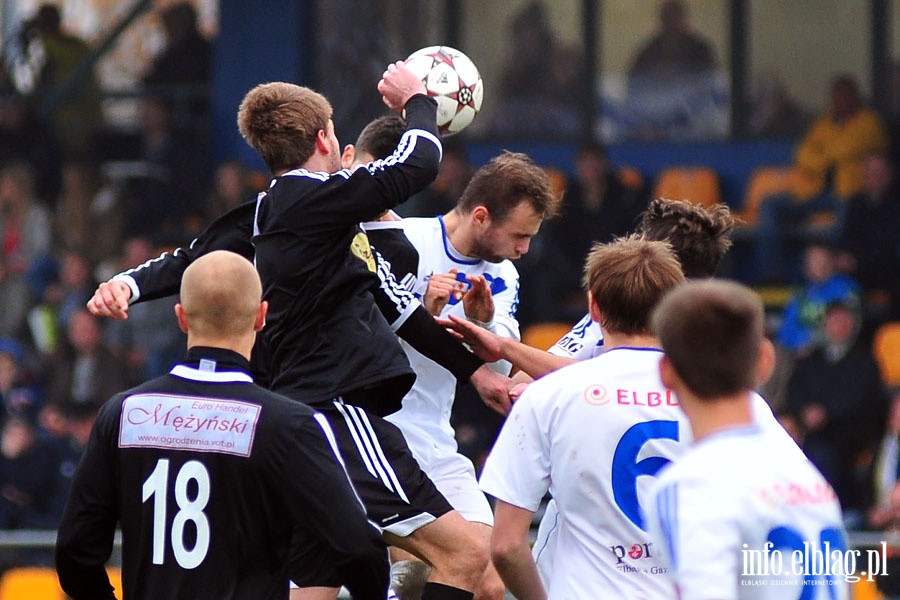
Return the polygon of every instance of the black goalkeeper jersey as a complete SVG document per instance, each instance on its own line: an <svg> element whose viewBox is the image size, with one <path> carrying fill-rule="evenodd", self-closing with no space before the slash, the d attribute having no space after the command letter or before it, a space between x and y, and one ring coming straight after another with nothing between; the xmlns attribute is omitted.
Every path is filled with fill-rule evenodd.
<svg viewBox="0 0 900 600"><path fill-rule="evenodd" d="M287 599L290 571L288 558L292 527L329 543L339 559L339 569L355 598L384 599L388 582L387 555L378 532L369 523L336 456L332 434L323 417L309 408L253 385L247 361L233 352L209 348L192 348L186 361L168 374L112 398L102 407L77 474L58 535L57 564L61 585L75 600L114 598L103 566L110 556L116 523L120 521L123 538L123 588L131 599Z"/></svg>

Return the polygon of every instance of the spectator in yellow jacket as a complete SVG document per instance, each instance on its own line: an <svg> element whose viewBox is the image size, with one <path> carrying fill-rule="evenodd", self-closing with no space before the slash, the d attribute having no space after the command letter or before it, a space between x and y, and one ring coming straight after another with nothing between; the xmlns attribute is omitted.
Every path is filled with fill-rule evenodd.
<svg viewBox="0 0 900 600"><path fill-rule="evenodd" d="M756 238L756 266L760 282L789 281L799 273L799 261L793 258L784 246L787 237L792 236L798 248L811 241L831 243L839 230L847 198L860 190L863 184L862 159L869 153L886 150L889 143L887 131L878 114L865 106L855 79L847 74L834 78L831 90L831 107L812 126L795 150L795 163L799 173L793 191L767 197L760 206ZM824 224L810 225L810 216L825 212L833 216Z"/></svg>

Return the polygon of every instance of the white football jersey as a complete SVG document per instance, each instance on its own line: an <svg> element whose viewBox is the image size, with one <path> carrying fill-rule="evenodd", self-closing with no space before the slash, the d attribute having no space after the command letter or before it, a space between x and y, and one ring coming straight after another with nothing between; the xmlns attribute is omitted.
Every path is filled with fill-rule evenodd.
<svg viewBox="0 0 900 600"><path fill-rule="evenodd" d="M840 600L848 598L848 587L842 571L835 573L835 558L845 565L846 540L839 504L831 487L804 456L785 451L778 440L773 441L771 433L756 426L722 431L697 443L683 457L660 472L647 515L657 554L662 556L683 600L714 598L725 600L828 599ZM828 557L829 571L814 566L815 553Z"/></svg>
<svg viewBox="0 0 900 600"><path fill-rule="evenodd" d="M555 355L581 360L592 358L602 353L604 349L602 330L598 322L593 321L589 312L567 333L550 348L548 352Z"/></svg>
<svg viewBox="0 0 900 600"><path fill-rule="evenodd" d="M601 589L606 597L635 599L672 597L672 582L665 577L658 553L645 529L641 505L650 499L651 484L660 468L683 453L691 437L688 423L673 394L662 385L657 371L661 350L646 348L614 348L597 357L565 367L532 383L513 407L488 458L481 477L481 489L502 501L535 512L549 490L559 510L548 598L594 598Z"/></svg>
<svg viewBox="0 0 900 600"><path fill-rule="evenodd" d="M464 292L470 287L465 275L484 275L491 289L495 308L492 331L501 336L520 339L519 326L515 316L518 303L519 276L517 270L509 260L493 263L461 255L448 240L442 218L406 218L392 224L401 228L418 253L418 265L414 280L402 282L419 298L423 297L431 275L448 273L452 269L457 269L460 289ZM417 375L416 383L404 398L401 410L387 418L401 429L415 456L421 462L427 462L430 458L456 452L457 446L450 420L452 405L455 397L456 379L451 373L400 340ZM445 317L450 314L465 318L462 301L452 297L440 315ZM504 362L497 369L508 375L511 365Z"/></svg>

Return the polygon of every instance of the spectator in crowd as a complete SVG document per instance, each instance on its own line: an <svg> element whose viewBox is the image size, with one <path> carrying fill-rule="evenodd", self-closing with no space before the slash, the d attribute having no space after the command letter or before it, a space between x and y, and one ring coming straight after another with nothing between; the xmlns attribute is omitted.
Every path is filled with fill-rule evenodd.
<svg viewBox="0 0 900 600"><path fill-rule="evenodd" d="M41 175L36 182L36 192L39 198L48 204L54 201L60 189L61 183L61 173L62 151L56 138L55 132L40 122L33 107L25 96L12 90L3 90L0 94L0 165L16 162L23 162L31 166L32 171Z"/></svg>
<svg viewBox="0 0 900 600"><path fill-rule="evenodd" d="M86 402L53 408L59 411L60 425L61 429L54 435L46 435L58 456L58 493L53 502L54 506L54 514L62 515L76 469L90 438L90 433L99 411L103 403L101 399L93 398Z"/></svg>
<svg viewBox="0 0 900 600"><path fill-rule="evenodd" d="M812 122L812 117L800 103L792 97L782 77L776 73L763 74L756 78L753 99L753 105L748 124L748 133L753 138L779 138L792 139L802 136Z"/></svg>
<svg viewBox="0 0 900 600"><path fill-rule="evenodd" d="M23 162L12 162L0 168L0 238L2 238L2 254L8 266L16 273L24 273L39 259L49 255L51 248L51 216L45 205L36 197L35 182L35 174L30 166Z"/></svg>
<svg viewBox="0 0 900 600"><path fill-rule="evenodd" d="M59 301L56 315L60 329L65 329L73 314L83 309L86 303L91 297L96 284L92 276L91 266L83 255L74 251L64 251L59 258L59 288L58 293Z"/></svg>
<svg viewBox="0 0 900 600"><path fill-rule="evenodd" d="M872 465L871 476L871 488L872 500L869 505L866 526L870 530L890 532L896 534L900 529L900 393L895 389L892 396L884 434L880 439ZM876 577L876 588L884 595L883 600L900 600L900 578L894 576L900 566L900 559L895 555L889 555L885 570L888 575Z"/></svg>
<svg viewBox="0 0 900 600"><path fill-rule="evenodd" d="M713 120L703 117L714 96L717 61L712 44L690 26L688 9L681 0L666 0L659 9L660 29L638 51L628 73L627 92L627 105L632 112L641 117L639 126L632 136L647 139L682 137L695 137L708 129Z"/></svg>
<svg viewBox="0 0 900 600"><path fill-rule="evenodd" d="M5 258L0 257L0 307L0 337L15 337L24 336L26 332L25 321L32 304L32 299L29 288L21 275L9 269Z"/></svg>
<svg viewBox="0 0 900 600"><path fill-rule="evenodd" d="M67 325L65 342L53 356L49 357L47 367L45 371L47 379L47 401L61 407L64 413L69 405L86 403L98 398L106 398L130 385L124 360L109 350L103 342L102 337L101 322L90 314L85 308L73 313Z"/></svg>
<svg viewBox="0 0 900 600"><path fill-rule="evenodd" d="M161 20L166 40L166 47L153 61L143 79L143 84L155 93L176 94L171 86L185 85L208 86L211 80L212 68L212 45L199 30L196 10L191 2L183 1L168 6L161 13ZM190 116L196 120L198 125L204 125L209 116L209 102L208 89L201 89L199 95L192 91L187 104Z"/></svg>
<svg viewBox="0 0 900 600"><path fill-rule="evenodd" d="M63 184L53 211L53 240L55 248L62 251L75 251L86 257L90 264L95 265L117 253L121 242L122 219L119 207L101 175L97 162L90 155L67 158L63 165Z"/></svg>
<svg viewBox="0 0 900 600"><path fill-rule="evenodd" d="M895 177L894 168L886 154L881 152L868 155L863 161L864 183L862 189L848 200L846 216L838 236L838 265L844 271L852 274L866 292L879 291L888 293L886 312L882 313L882 318L900 318L900 217L900 188Z"/></svg>
<svg viewBox="0 0 900 600"><path fill-rule="evenodd" d="M872 466L871 491L872 497L866 523L869 529L880 530L900 524L900 506L897 502L900 498L900 447L900 393L894 389L891 399L884 433L878 443Z"/></svg>
<svg viewBox="0 0 900 600"><path fill-rule="evenodd" d="M92 68L82 71L92 52L91 47L83 40L65 31L62 27L60 8L52 3L41 4L34 17L23 24L21 32L21 52L13 57L11 69L13 80L20 91L31 96L40 113L49 117L66 153L83 152L92 141L92 137L101 120L100 96L99 87Z"/></svg>
<svg viewBox="0 0 900 600"><path fill-rule="evenodd" d="M33 303L26 317L28 338L40 356L48 356L56 350L59 337L59 330L57 316L60 300L59 272L57 262L51 259L39 261L30 268L25 278L31 292Z"/></svg>
<svg viewBox="0 0 900 600"><path fill-rule="evenodd" d="M57 527L61 518L66 488L65 480L60 475L60 455L52 442L38 435L31 417L19 415L7 418L0 428L0 528L7 530L26 529L52 529ZM12 549L0 551L0 571L17 566L52 565L52 550L43 548Z"/></svg>
<svg viewBox="0 0 900 600"><path fill-rule="evenodd" d="M859 302L851 297L828 303L822 327L822 339L809 354L798 359L788 382L787 407L799 417L804 433L803 450L836 490L850 528L859 527L867 499L864 478L860 476L859 463L871 455L886 413L887 400L878 365L871 351L871 345L859 339L861 316Z"/></svg>
<svg viewBox="0 0 900 600"><path fill-rule="evenodd" d="M242 161L234 159L223 162L216 168L213 180L211 192L208 196L204 213L208 222L243 203L255 199L257 194L260 190L255 187L252 182L250 169Z"/></svg>
<svg viewBox="0 0 900 600"><path fill-rule="evenodd" d="M560 40L551 27L546 6L539 0L535 0L525 5L509 22L510 46L499 84L500 110L490 116L490 127L493 134L503 136L574 137L582 131L585 106L591 103L589 90L584 86L584 63L581 50Z"/></svg>
<svg viewBox="0 0 900 600"><path fill-rule="evenodd" d="M561 215L548 223L542 242L543 255L539 265L532 264L532 272L537 271L531 283L534 290L541 295L528 300L543 305L541 312L546 320L577 321L584 313L584 292L580 284L585 258L594 243L607 243L634 230L642 212L647 206L647 199L642 192L623 184L609 160L604 147L599 143L592 140L580 143L574 159L574 177L566 188Z"/></svg>
<svg viewBox="0 0 900 600"><path fill-rule="evenodd" d="M805 354L816 344L826 307L829 302L850 298L859 301L860 285L850 277L836 270L835 256L831 247L825 244L812 243L805 248L803 260L804 285L794 293L785 308L781 324L778 330L777 342L793 354Z"/></svg>
<svg viewBox="0 0 900 600"><path fill-rule="evenodd" d="M147 235L181 240L185 237L184 224L188 215L202 215L202 199L208 188L206 174L206 153L202 152L195 137L174 122L171 102L159 96L147 96L141 102L140 155L141 170L127 178L120 195L122 206L125 236Z"/></svg>
<svg viewBox="0 0 900 600"><path fill-rule="evenodd" d="M107 322L106 336L109 346L118 356L124 357L127 362L131 379L137 381L153 378L167 373L173 365L183 358L185 341L184 335L171 316L174 304L173 298L160 298L139 303L130 307L128 319ZM117 272L143 263L156 257L159 253L148 238L138 236L125 241L122 255L119 260Z"/></svg>
<svg viewBox="0 0 900 600"><path fill-rule="evenodd" d="M789 193L769 196L761 203L757 227L755 257L759 279L766 281L789 280L793 274L785 271L785 265L791 264L790 255L783 243L791 228L808 226L810 217L817 213L826 212L834 216L834 225L828 225L814 233L825 236L828 241L833 241L843 219L846 200L864 187L862 160L868 153L887 150L888 141L887 132L877 113L865 106L854 77L842 75L834 79L831 91L831 105L828 111L815 122L795 150L795 163L800 175L794 189Z"/></svg>
<svg viewBox="0 0 900 600"><path fill-rule="evenodd" d="M58 455L44 439L38 436L31 418L23 415L10 417L4 422L0 436L0 523L4 529L55 528L61 515L62 505L58 504L59 471L57 467Z"/></svg>
<svg viewBox="0 0 900 600"><path fill-rule="evenodd" d="M787 386L796 360L810 352L821 341L822 327L827 305L831 302L846 300L860 302L861 289L858 283L850 277L837 271L833 249L826 244L812 243L804 249L803 262L804 284L794 291L783 311L774 336L777 360L774 372L762 386L762 392L776 411L785 409L787 401Z"/></svg>
<svg viewBox="0 0 900 600"><path fill-rule="evenodd" d="M26 364L25 350L22 344L14 338L4 337L0 339L0 402L2 402L2 411L0 411L0 423L10 416L19 416L32 419L37 414L41 404L41 398L38 391L30 380Z"/></svg>

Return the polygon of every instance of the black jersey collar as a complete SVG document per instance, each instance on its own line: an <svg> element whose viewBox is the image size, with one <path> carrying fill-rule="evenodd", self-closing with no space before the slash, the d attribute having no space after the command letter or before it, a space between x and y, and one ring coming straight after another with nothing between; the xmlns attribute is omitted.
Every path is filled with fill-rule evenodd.
<svg viewBox="0 0 900 600"><path fill-rule="evenodd" d="M243 382L252 383L253 379L250 373L250 364L244 357L234 351L218 348L196 346L189 349L185 360L171 369L170 374L177 377L199 381L214 382Z"/></svg>

